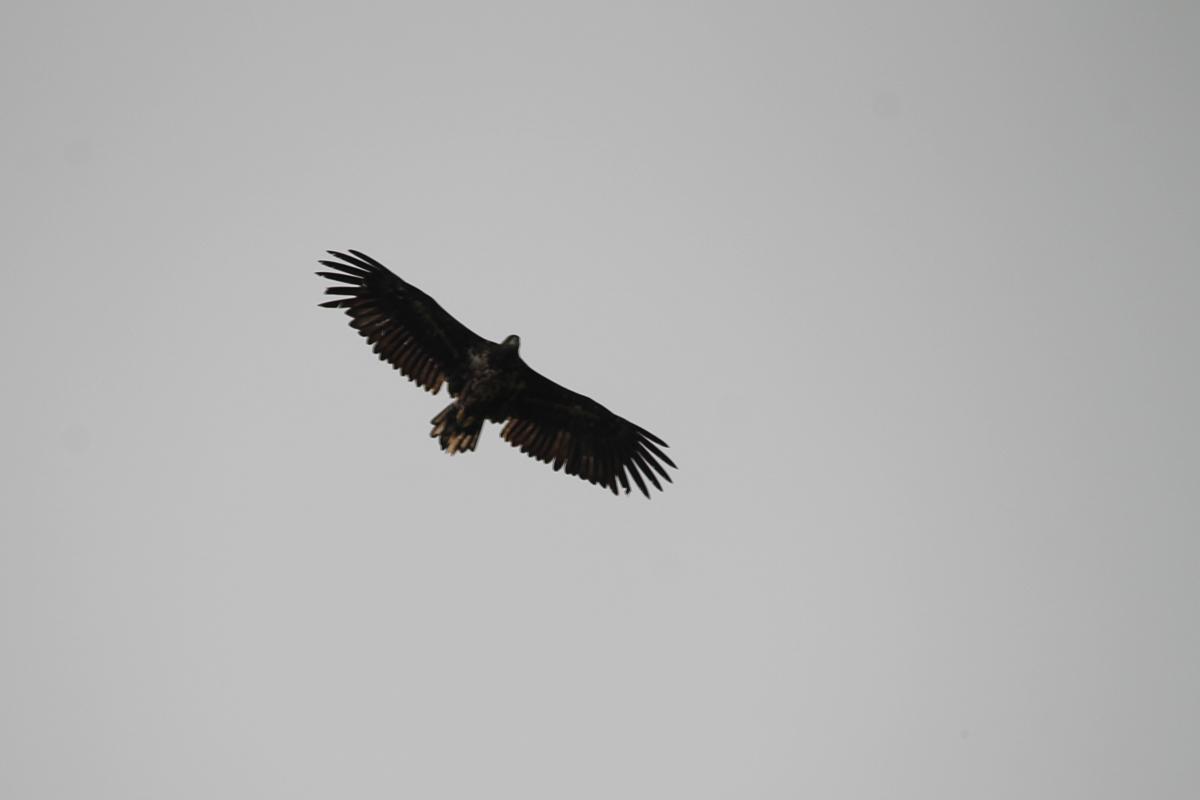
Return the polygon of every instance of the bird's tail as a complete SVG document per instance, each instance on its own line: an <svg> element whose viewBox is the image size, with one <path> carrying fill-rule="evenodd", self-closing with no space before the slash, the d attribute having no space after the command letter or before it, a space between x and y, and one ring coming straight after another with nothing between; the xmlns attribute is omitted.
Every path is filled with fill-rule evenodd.
<svg viewBox="0 0 1200 800"><path fill-rule="evenodd" d="M438 438L442 449L452 455L458 452L473 451L477 444L483 423L483 419L463 416L461 407L456 403L452 403L444 409L431 421L433 425L431 436Z"/></svg>

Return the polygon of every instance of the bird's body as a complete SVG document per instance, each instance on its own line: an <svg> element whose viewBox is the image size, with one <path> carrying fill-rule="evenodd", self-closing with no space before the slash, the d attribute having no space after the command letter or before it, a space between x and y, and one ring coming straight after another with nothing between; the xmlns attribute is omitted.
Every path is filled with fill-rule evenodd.
<svg viewBox="0 0 1200 800"><path fill-rule="evenodd" d="M522 364L515 344L496 344L486 340L468 351L465 374L461 378L461 386L453 403L433 420L434 428L431 435L438 437L444 450L451 454L474 449L484 421L503 422L508 418L511 406L524 386L518 365Z"/></svg>
<svg viewBox="0 0 1200 800"><path fill-rule="evenodd" d="M487 342L469 353L468 357L469 365L468 374L455 402L466 411L476 413L492 422L501 422L508 417L510 404L523 388L519 367L522 363L515 344L496 344Z"/></svg>
<svg viewBox="0 0 1200 800"><path fill-rule="evenodd" d="M671 481L662 464L675 465L662 451L666 443L588 398L565 388L534 371L520 358L520 340L515 334L496 344L468 330L423 292L399 278L380 263L356 250L347 254L329 251L338 261L320 261L335 271L317 273L342 285L328 287L325 293L343 296L320 305L344 309L355 327L377 354L419 385L435 393L446 383L454 401L432 420L432 434L448 454L474 450L485 421L506 422L500 436L527 454L617 493L618 485L630 492L630 479L648 497L646 480L661 490L657 475Z"/></svg>

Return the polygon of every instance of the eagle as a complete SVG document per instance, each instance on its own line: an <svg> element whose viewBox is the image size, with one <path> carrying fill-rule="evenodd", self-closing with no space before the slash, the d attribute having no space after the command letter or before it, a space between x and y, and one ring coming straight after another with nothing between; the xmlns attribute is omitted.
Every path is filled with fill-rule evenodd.
<svg viewBox="0 0 1200 800"><path fill-rule="evenodd" d="M352 249L347 252L327 251L335 260L318 260L328 270L315 273L333 282L324 292L335 297L319 306L345 310L350 324L380 357L416 384L436 395L444 384L454 401L433 418L431 435L449 455L475 450L484 422L505 423L499 435L527 455L615 493L631 491L631 481L649 499L647 483L662 491L660 479L672 481L663 464L675 468L674 462L662 451L668 445L657 436L608 410L598 402L555 383L529 367L519 354L520 338L512 334L497 344L474 333L427 295L366 254Z"/></svg>

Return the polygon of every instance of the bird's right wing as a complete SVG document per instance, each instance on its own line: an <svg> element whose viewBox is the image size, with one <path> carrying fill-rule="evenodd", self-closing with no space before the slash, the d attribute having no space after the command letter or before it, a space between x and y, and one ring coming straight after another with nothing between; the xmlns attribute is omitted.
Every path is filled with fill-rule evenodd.
<svg viewBox="0 0 1200 800"><path fill-rule="evenodd" d="M618 483L628 494L631 479L648 498L647 480L659 490L663 488L655 473L670 483L671 479L662 465L676 466L663 451L667 444L650 432L617 415L590 398L563 387L522 364L522 389L510 403L510 417L500 436L522 451L563 471L618 493Z"/></svg>
<svg viewBox="0 0 1200 800"><path fill-rule="evenodd" d="M326 288L326 294L342 296L319 305L326 307L344 309L352 326L372 345L374 352L420 386L436 394L447 381L452 395L459 391L458 380L465 367L470 350L486 341L459 322L426 294L400 278L374 259L356 250L349 250L349 254L329 251L339 261L323 260L319 263L335 271L316 273L339 284Z"/></svg>

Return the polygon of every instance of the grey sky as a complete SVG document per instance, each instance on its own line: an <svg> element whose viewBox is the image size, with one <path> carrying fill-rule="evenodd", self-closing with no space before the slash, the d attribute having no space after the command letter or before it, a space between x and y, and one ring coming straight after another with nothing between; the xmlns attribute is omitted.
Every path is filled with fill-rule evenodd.
<svg viewBox="0 0 1200 800"><path fill-rule="evenodd" d="M1200 209L1200 20L1195 3L220 3L8 3L0 13L5 310L0 325L5 383L0 515L0 796L16 798L1054 798L1200 797L1200 431L1196 425ZM326 247L369 251L492 340L517 332L530 364L666 438L681 469L664 495L617 498L528 460L487 429L476 453L447 459L428 436L428 421L443 405L378 363L336 313L321 311L315 260Z"/></svg>

